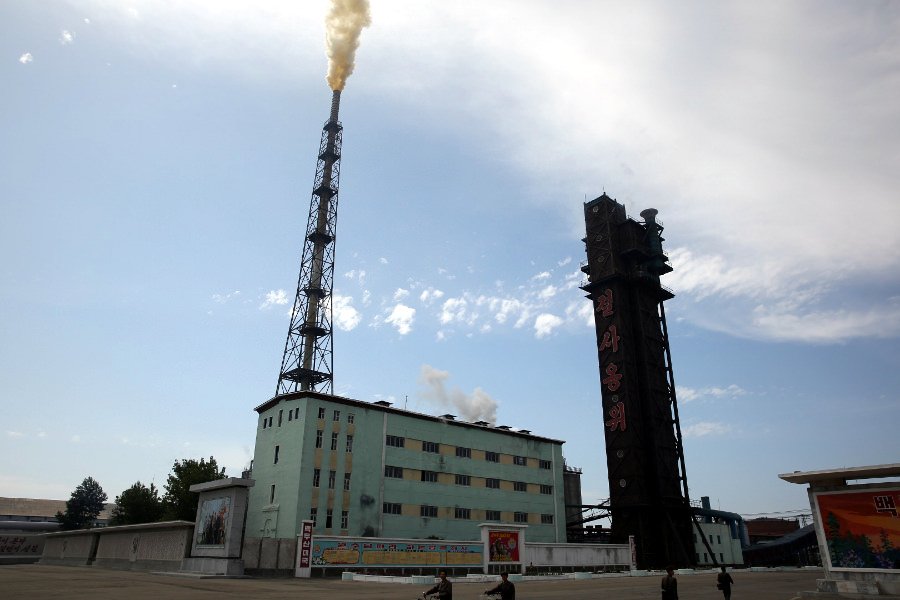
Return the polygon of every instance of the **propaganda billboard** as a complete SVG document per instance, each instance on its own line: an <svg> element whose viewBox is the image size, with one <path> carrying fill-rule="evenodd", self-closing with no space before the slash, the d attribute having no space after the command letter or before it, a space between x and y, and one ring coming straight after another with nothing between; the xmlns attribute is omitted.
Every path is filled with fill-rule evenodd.
<svg viewBox="0 0 900 600"><path fill-rule="evenodd" d="M900 489L895 487L862 491L836 492L819 492L814 494L814 500L827 549L823 556L833 570L900 570Z"/></svg>

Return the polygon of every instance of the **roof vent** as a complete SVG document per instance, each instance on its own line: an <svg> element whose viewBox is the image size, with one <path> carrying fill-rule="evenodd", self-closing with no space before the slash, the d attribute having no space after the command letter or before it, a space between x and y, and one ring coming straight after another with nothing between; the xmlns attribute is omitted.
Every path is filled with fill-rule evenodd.
<svg viewBox="0 0 900 600"><path fill-rule="evenodd" d="M382 400L372 403L379 406L389 407L393 404L390 402Z"/></svg>
<svg viewBox="0 0 900 600"><path fill-rule="evenodd" d="M506 430L510 430L511 428L510 426L504 425L500 425L496 427L497 429Z"/></svg>
<svg viewBox="0 0 900 600"><path fill-rule="evenodd" d="M477 421L473 423L474 425L485 426L489 425L489 423L485 421Z"/></svg>
<svg viewBox="0 0 900 600"><path fill-rule="evenodd" d="M517 431L520 433L527 434L529 434L532 432L529 430L525 429L521 429Z"/></svg>
<svg viewBox="0 0 900 600"><path fill-rule="evenodd" d="M451 414L444 414L446 415L441 415L441 418L449 420L455 420L456 416Z"/></svg>

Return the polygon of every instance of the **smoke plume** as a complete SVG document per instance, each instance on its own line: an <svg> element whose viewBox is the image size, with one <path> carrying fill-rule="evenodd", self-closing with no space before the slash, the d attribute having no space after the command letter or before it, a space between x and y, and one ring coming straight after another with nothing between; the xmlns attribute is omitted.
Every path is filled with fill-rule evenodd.
<svg viewBox="0 0 900 600"><path fill-rule="evenodd" d="M421 367L420 381L428 387L421 395L425 398L451 408L455 412L464 420L472 422L481 420L494 424L496 420L497 403L485 392L480 388L475 388L471 395L465 393L458 389L446 390L445 383L449 376L449 372L436 369L427 364Z"/></svg>
<svg viewBox="0 0 900 600"><path fill-rule="evenodd" d="M326 18L326 46L329 59L329 67L327 80L332 90L342 90L354 68L355 52L359 45L359 38L363 27L369 26L371 22L368 0L332 0L332 6Z"/></svg>

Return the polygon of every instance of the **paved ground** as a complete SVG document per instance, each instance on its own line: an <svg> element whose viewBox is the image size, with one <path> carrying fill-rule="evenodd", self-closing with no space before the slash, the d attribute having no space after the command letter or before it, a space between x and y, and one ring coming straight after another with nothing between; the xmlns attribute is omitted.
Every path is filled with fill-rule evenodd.
<svg viewBox="0 0 900 600"><path fill-rule="evenodd" d="M102 600L112 599L139 600L272 599L339 600L390 599L413 600L423 592L423 586L400 584L382 584L320 579L201 579L81 567L33 565L0 566L0 595L4 598L52 599L56 598ZM623 577L586 580L526 581L517 584L517 598L524 600L606 600L658 600L660 596L658 577ZM815 580L823 576L821 571L804 570L785 572L735 572L732 600L790 600L805 590L815 590ZM715 587L715 575L711 573L679 576L679 595L682 600L719 600L723 597ZM484 584L454 583L455 600L475 600L485 588Z"/></svg>

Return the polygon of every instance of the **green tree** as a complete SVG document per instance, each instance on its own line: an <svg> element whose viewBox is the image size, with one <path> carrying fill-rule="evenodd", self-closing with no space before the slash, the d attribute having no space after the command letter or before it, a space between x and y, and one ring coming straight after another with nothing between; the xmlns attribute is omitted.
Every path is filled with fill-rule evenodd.
<svg viewBox="0 0 900 600"><path fill-rule="evenodd" d="M98 482L91 477L86 477L82 482L72 493L66 504L66 513L57 512L56 518L64 530L82 529L91 528L94 522L104 508L107 496Z"/></svg>
<svg viewBox="0 0 900 600"><path fill-rule="evenodd" d="M174 463L172 473L168 476L163 501L165 508L165 518L172 520L178 520L195 521L199 494L189 491L190 486L215 480L225 478L225 467L219 468L215 459L211 456L208 462L202 458L198 461L193 459L185 459Z"/></svg>
<svg viewBox="0 0 900 600"><path fill-rule="evenodd" d="M139 481L116 497L116 505L112 512L110 525L122 525L148 523L159 521L164 513L164 508L157 489L153 483L147 487Z"/></svg>

